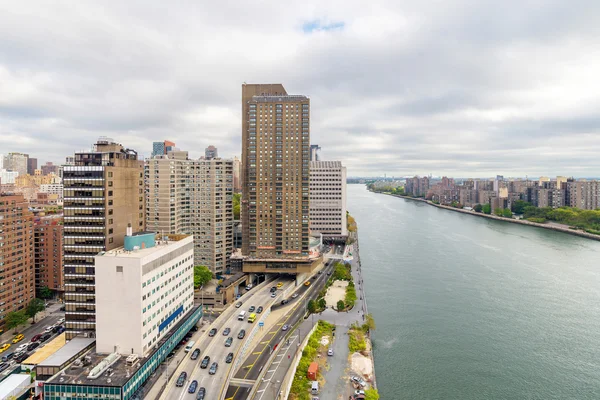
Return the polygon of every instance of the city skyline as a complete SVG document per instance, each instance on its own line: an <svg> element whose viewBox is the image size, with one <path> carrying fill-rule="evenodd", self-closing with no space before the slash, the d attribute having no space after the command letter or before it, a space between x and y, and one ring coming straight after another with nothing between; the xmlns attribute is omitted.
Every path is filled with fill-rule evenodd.
<svg viewBox="0 0 600 400"><path fill-rule="evenodd" d="M430 5L387 1L366 9L358 2L245 4L225 9L222 5L169 7L168 20L161 6L106 5L10 4L0 12L0 83L0 147L4 153L23 151L43 161L63 162L65 156L85 148L103 134L150 156L152 141L171 139L197 159L208 145L215 145L224 159L239 155L240 129L239 85L245 82L285 82L289 92L310 95L312 106L319 111L312 120L312 141L324 147L323 159L342 160L351 176L427 174L434 169L455 176L483 177L502 173L507 176L544 175L594 176L600 164L592 149L600 144L600 125L596 113L600 99L593 83L600 61L593 50L600 37L594 23L600 4L589 1L580 7L564 4L478 2L476 6L455 0L431 12Z"/></svg>

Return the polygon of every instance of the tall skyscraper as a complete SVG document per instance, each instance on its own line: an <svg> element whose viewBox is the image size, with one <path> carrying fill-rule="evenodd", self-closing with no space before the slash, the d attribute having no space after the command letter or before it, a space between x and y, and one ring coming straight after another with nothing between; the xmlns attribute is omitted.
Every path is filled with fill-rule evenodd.
<svg viewBox="0 0 600 400"><path fill-rule="evenodd" d="M205 158L208 160L219 157L218 156L218 150L215 146L211 145L205 149Z"/></svg>
<svg viewBox="0 0 600 400"><path fill-rule="evenodd" d="M33 175L34 175L38 165L37 160L38 162L37 158L28 158L27 171L28 174Z"/></svg>
<svg viewBox="0 0 600 400"><path fill-rule="evenodd" d="M95 273L94 258L99 252L112 249L123 245L123 239L128 225L132 226L134 231L145 231L144 206L145 200L144 189L143 164L134 150L126 149L109 138L101 137L90 152L75 153L75 166L64 166L64 269L67 337L71 338L78 335L91 335L95 330Z"/></svg>
<svg viewBox="0 0 600 400"><path fill-rule="evenodd" d="M233 188L235 193L240 193L242 188L241 187L241 160L236 156L233 160Z"/></svg>
<svg viewBox="0 0 600 400"><path fill-rule="evenodd" d="M4 329L5 318L8 313L23 310L35 296L33 213L28 208L28 204L22 195L0 194L0 265L3 265L0 269L0 301L2 305L0 312L0 328Z"/></svg>
<svg viewBox="0 0 600 400"><path fill-rule="evenodd" d="M310 161L310 226L311 234L322 234L324 240L344 240L347 236L346 195L346 167L342 166L341 161Z"/></svg>
<svg viewBox="0 0 600 400"><path fill-rule="evenodd" d="M320 152L321 148L319 145L313 144L315 145L310 145L310 161L320 161L319 150Z"/></svg>
<svg viewBox="0 0 600 400"><path fill-rule="evenodd" d="M221 274L229 268L231 255L233 248L233 207L232 203L233 187L233 160L211 159L190 160L186 151L172 151L165 155L158 155L146 162L145 173L147 186L147 229L156 232L190 234L194 236L194 260L197 265L206 265L216 274Z"/></svg>
<svg viewBox="0 0 600 400"><path fill-rule="evenodd" d="M15 171L19 173L19 175L26 175L28 170L28 161L29 155L27 154L15 152L11 152L4 156L4 160L3 165L5 170Z"/></svg>
<svg viewBox="0 0 600 400"><path fill-rule="evenodd" d="M288 95L282 84L242 84L242 205L242 227L243 233L242 254L247 257L243 271L252 272L268 269L274 272L279 267L294 269L293 265L283 266L285 262L303 263L309 260L309 158L310 134L310 99L302 95Z"/></svg>
<svg viewBox="0 0 600 400"><path fill-rule="evenodd" d="M43 287L47 287L52 290L59 292L63 290L63 219L63 215L49 215L34 218L35 270L35 286L38 293ZM60 195L62 199L62 189Z"/></svg>

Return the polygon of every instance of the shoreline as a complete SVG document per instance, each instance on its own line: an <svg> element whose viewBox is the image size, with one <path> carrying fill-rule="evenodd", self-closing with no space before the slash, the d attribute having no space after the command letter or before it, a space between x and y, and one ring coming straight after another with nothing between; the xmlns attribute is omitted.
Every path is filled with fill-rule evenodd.
<svg viewBox="0 0 600 400"><path fill-rule="evenodd" d="M480 213L473 211L465 210L439 204L436 204L428 200L421 198L415 198L413 197L380 192L371 192L373 193L382 194L394 197L421 202L435 207L478 217L486 218L504 222L513 223L550 230L573 235L597 241L600 241L600 235L591 234L583 231L570 229L567 225L560 226L538 223L525 220L520 220L512 218L499 217L495 215Z"/></svg>

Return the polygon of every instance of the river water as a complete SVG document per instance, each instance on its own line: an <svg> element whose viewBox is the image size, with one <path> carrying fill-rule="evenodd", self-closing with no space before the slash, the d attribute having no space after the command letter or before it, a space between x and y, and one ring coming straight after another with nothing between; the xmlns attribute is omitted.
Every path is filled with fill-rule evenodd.
<svg viewBox="0 0 600 400"><path fill-rule="evenodd" d="M369 310L375 317L377 329L373 339L377 380L382 399L600 399L600 242L542 229L478 218L437 208L421 203L368 192L363 185L348 185L348 209L358 222L361 258Z"/></svg>

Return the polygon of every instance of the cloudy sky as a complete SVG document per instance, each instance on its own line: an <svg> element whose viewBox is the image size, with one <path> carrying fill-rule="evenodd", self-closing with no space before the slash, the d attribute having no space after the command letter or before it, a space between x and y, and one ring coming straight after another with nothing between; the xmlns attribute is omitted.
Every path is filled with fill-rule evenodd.
<svg viewBox="0 0 600 400"><path fill-rule="evenodd" d="M600 2L572 0L466 1L240 1L20 1L0 0L0 153L23 150L43 161L61 162L65 156L86 148L102 134L149 156L152 141L169 139L196 158L209 143L218 147L221 156L230 157L241 154L241 83L283 83L289 93L310 95L312 112L311 141L322 146L322 158L345 162L350 176L427 174L461 176L600 175Z"/></svg>

